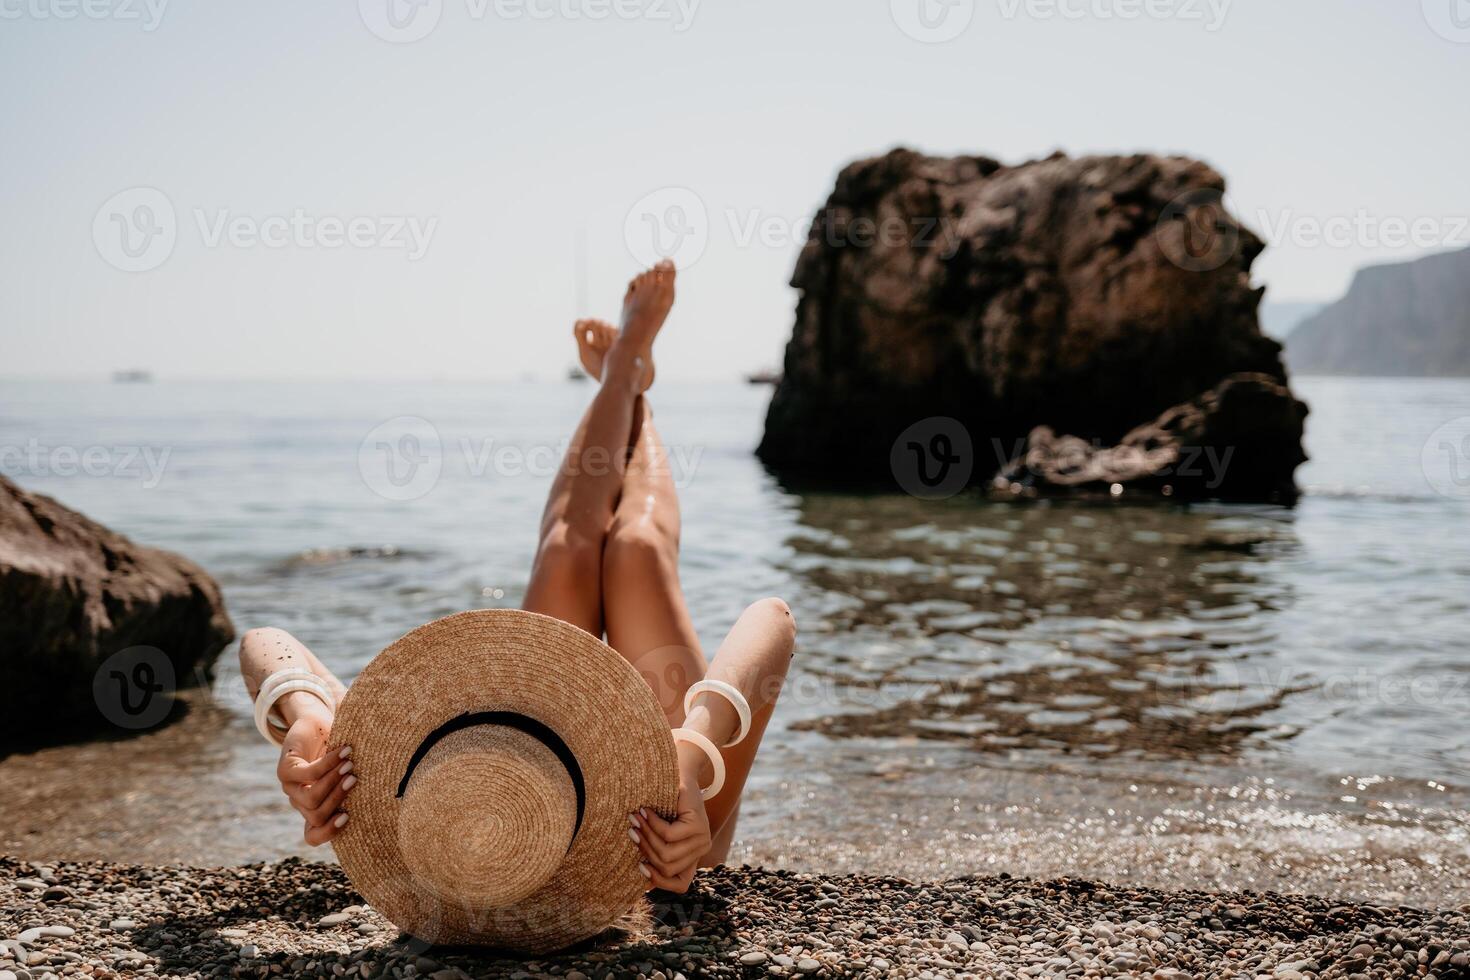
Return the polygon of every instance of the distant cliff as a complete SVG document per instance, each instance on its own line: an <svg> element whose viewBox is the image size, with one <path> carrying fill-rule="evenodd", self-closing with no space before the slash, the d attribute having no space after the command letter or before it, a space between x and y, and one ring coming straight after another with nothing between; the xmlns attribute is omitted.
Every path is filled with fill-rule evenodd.
<svg viewBox="0 0 1470 980"><path fill-rule="evenodd" d="M1345 297L1300 324L1286 339L1286 356L1292 372L1347 375L1424 376L1470 376L1470 249L1433 255L1413 262L1369 267L1359 271Z"/></svg>

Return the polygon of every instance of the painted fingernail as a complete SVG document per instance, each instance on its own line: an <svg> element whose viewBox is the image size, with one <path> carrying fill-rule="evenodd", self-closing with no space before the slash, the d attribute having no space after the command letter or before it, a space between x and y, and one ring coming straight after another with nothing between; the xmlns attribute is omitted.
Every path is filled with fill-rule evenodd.
<svg viewBox="0 0 1470 980"><path fill-rule="evenodd" d="M338 769L339 775L346 775L352 771L354 765L350 762L346 762Z"/></svg>
<svg viewBox="0 0 1470 980"><path fill-rule="evenodd" d="M348 813L343 812L333 821L334 826L339 829L343 827L347 824L349 817Z"/></svg>
<svg viewBox="0 0 1470 980"><path fill-rule="evenodd" d="M640 807L638 812L641 817L646 820L648 817L647 809Z"/></svg>
<svg viewBox="0 0 1470 980"><path fill-rule="evenodd" d="M351 746L343 746L339 752L339 758L346 759L350 757L352 750Z"/></svg>
<svg viewBox="0 0 1470 980"><path fill-rule="evenodd" d="M641 827L641 823L638 816L635 814L630 814L628 818L631 826L635 828Z"/></svg>
<svg viewBox="0 0 1470 980"><path fill-rule="evenodd" d="M646 878L651 879L651 872L645 863L639 862L638 868L641 874Z"/></svg>
<svg viewBox="0 0 1470 980"><path fill-rule="evenodd" d="M342 785L343 790L347 791L357 784L357 777L349 775L343 782Z"/></svg>
<svg viewBox="0 0 1470 980"><path fill-rule="evenodd" d="M628 832L629 838L636 844L641 844L641 836L637 830L630 828Z"/></svg>

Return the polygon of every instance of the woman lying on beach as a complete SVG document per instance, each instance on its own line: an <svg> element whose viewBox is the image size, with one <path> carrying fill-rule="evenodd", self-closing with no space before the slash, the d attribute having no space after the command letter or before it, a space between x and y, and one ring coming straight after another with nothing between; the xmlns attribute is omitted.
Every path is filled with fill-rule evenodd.
<svg viewBox="0 0 1470 980"><path fill-rule="evenodd" d="M676 819L669 821L647 809L629 815L629 832L643 855L640 870L653 887L683 892L698 868L724 862L733 839L741 793L788 667L794 644L795 626L786 603L771 597L746 608L709 664L703 655L678 581L679 506L666 451L655 428L645 392L654 381L652 345L674 302L675 268L667 260L632 279L624 299L621 330L601 320L579 320L574 328L583 366L602 383L577 428L549 493L523 608L560 619L606 641L637 669L653 690L671 728L695 731L713 744L703 748L687 735L677 740L680 784ZM274 701L285 731L277 771L284 793L305 820L305 840L314 847L332 840L349 820L341 805L356 784L349 746L325 756L335 713L310 691L293 691ZM239 649L242 672L253 699L272 673L305 669L323 680L338 707L347 689L300 641L278 628L248 630ZM724 769L723 787L707 800L700 789L717 778L710 752L717 750Z"/></svg>

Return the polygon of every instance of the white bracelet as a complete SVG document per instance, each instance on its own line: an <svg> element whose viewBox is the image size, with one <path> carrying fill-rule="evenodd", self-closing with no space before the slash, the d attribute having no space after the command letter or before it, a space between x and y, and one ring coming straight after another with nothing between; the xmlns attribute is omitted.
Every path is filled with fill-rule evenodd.
<svg viewBox="0 0 1470 980"><path fill-rule="evenodd" d="M741 742L750 730L752 718L750 706L740 691L732 685L724 681L705 679L695 683L687 690L684 701L684 708L686 717L692 709L693 703L698 694L707 692L722 695L734 708L739 718L739 730L733 739L725 744L725 748L733 747Z"/></svg>
<svg viewBox="0 0 1470 980"><path fill-rule="evenodd" d="M687 728L677 728L671 733L675 742L684 741L695 745L703 751L708 757L714 772L713 778L709 786L701 790L702 798L707 801L718 794L723 787L725 779L725 767L723 759L718 749L711 740L701 733Z"/></svg>
<svg viewBox="0 0 1470 980"><path fill-rule="evenodd" d="M301 692L313 694L320 699L329 712L334 710L334 700L330 690L322 679L312 672L300 668L274 672L262 682L254 703L254 716L257 729L273 746L282 744L287 727L276 708L276 703L287 694Z"/></svg>

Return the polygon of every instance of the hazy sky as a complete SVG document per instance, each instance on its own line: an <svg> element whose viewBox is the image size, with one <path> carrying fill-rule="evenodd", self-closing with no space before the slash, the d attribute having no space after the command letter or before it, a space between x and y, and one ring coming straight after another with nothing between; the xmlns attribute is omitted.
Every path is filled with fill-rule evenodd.
<svg viewBox="0 0 1470 980"><path fill-rule="evenodd" d="M572 361L570 322L580 312L614 317L624 281L651 245L645 213L686 229L679 303L659 350L660 372L712 379L779 362L796 299L787 282L806 224L844 163L902 144L933 153L982 152L1012 162L1052 152L1180 152L1202 157L1228 176L1235 212L1273 244L1255 268L1274 300L1335 298L1358 266L1470 243L1465 95L1470 89L1470 3L1465 0L1000 0L261 0L229 4L159 0L0 0L0 209L0 375L84 375L141 365L164 377L483 377L561 374Z"/></svg>

